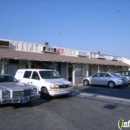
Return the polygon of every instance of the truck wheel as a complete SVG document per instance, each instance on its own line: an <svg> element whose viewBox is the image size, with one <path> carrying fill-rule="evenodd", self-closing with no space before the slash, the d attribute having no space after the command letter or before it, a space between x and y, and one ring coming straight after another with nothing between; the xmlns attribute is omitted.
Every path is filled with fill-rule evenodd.
<svg viewBox="0 0 130 130"><path fill-rule="evenodd" d="M41 98L47 99L50 98L49 92L48 92L47 88L43 87L41 89Z"/></svg>

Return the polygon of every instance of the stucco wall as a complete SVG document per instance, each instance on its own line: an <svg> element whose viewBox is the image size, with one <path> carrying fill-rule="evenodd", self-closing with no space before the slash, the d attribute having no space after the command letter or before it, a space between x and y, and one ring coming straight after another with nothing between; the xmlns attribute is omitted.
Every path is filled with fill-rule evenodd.
<svg viewBox="0 0 130 130"><path fill-rule="evenodd" d="M79 77L75 77L75 83L76 85L82 82L82 79L85 77L83 76L77 76Z"/></svg>

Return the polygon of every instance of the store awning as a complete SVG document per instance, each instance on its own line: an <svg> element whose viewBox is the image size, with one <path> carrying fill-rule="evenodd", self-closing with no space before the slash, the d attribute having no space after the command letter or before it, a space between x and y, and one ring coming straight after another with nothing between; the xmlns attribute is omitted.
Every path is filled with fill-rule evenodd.
<svg viewBox="0 0 130 130"><path fill-rule="evenodd" d="M22 60L39 61L44 61L61 62L76 63L93 64L106 65L123 66L130 66L130 65L127 64L123 62L119 61L104 60L100 59L93 58L77 57L67 56L55 54L49 53L42 53L30 52L20 51L16 51L5 48L0 48L0 58L7 59L17 59Z"/></svg>

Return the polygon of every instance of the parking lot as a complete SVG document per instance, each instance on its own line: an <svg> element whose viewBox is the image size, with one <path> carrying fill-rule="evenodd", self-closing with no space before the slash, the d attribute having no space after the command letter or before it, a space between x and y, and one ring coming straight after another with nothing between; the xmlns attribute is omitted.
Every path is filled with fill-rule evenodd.
<svg viewBox="0 0 130 130"><path fill-rule="evenodd" d="M75 89L76 90L73 95L77 95L79 97L89 98L98 100L102 100L116 103L130 105L130 85L126 86L122 86L114 88L111 88L113 89L107 87L101 86L82 86L82 83L80 86L76 86Z"/></svg>
<svg viewBox="0 0 130 130"><path fill-rule="evenodd" d="M53 98L48 100L42 99L38 99L34 100L31 104L20 104L10 105L12 104L5 105L1 105L0 108L0 130L35 130L70 130L94 130L98 129L103 130L114 130L118 129L117 123L120 118L124 118L126 121L130 120L129 116L130 114L130 105L129 101L130 97L130 84L128 87L124 87L111 89L106 87L96 86L79 86L75 87L75 90L70 96L66 97L61 97Z"/></svg>

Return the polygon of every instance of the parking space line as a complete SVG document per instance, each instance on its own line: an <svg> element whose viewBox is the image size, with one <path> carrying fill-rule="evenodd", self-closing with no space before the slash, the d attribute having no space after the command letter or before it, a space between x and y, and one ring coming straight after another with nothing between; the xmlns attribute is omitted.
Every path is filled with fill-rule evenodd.
<svg viewBox="0 0 130 130"><path fill-rule="evenodd" d="M129 99L121 98L110 96L106 96L98 94L93 93L89 94L91 93L81 93L78 95L76 96L79 97L93 99L106 101L114 103L126 105L130 105L130 100Z"/></svg>

